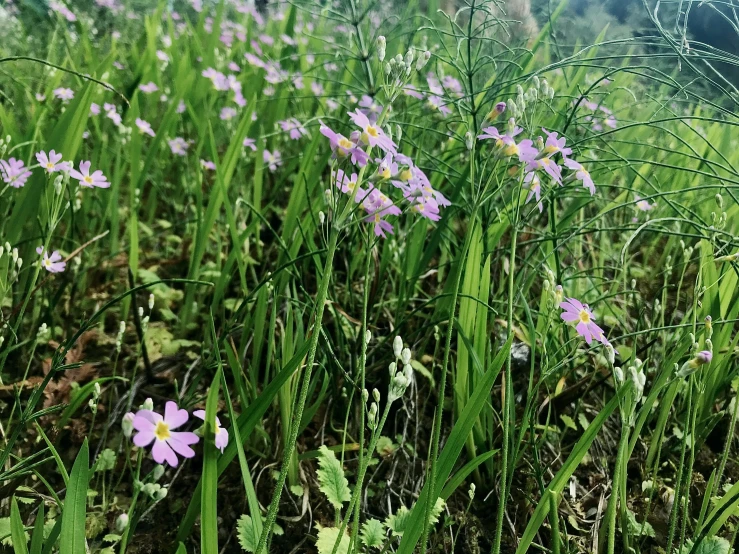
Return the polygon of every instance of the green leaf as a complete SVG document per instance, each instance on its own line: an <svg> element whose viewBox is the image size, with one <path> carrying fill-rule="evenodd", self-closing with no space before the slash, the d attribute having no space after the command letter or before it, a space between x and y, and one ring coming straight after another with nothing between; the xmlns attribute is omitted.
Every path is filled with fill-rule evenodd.
<svg viewBox="0 0 739 554"><path fill-rule="evenodd" d="M59 554L78 554L86 551L85 536L86 508L87 492L90 474L89 461L89 452L87 439L85 439L72 468L64 502L61 523L60 546Z"/></svg>
<svg viewBox="0 0 739 554"><path fill-rule="evenodd" d="M116 457L115 453L112 449L106 448L99 454L97 458L93 467L93 472L100 472L112 470L115 466Z"/></svg>
<svg viewBox="0 0 739 554"><path fill-rule="evenodd" d="M694 554L730 554L733 550L729 542L725 538L714 536L703 539L695 548L691 540L686 541L681 551L681 554L686 554L689 552L694 552Z"/></svg>
<svg viewBox="0 0 739 554"><path fill-rule="evenodd" d="M410 510L404 506L401 506L397 511L386 518L385 524L391 531L394 536L403 536L409 520Z"/></svg>
<svg viewBox="0 0 739 554"><path fill-rule="evenodd" d="M631 534L635 536L646 536L654 538L655 536L655 531L649 522L639 523L633 511L627 509L627 514L628 527Z"/></svg>
<svg viewBox="0 0 739 554"><path fill-rule="evenodd" d="M237 535L239 543L244 551L254 553L258 545L259 535L255 528L254 522L250 515L242 515L237 522Z"/></svg>
<svg viewBox="0 0 739 554"><path fill-rule="evenodd" d="M337 510L341 509L343 502L349 501L351 497L347 479L345 478L343 470L339 461L333 451L322 445L319 450L319 455L318 460L320 468L317 472L319 484L319 488L326 496L329 502Z"/></svg>
<svg viewBox="0 0 739 554"><path fill-rule="evenodd" d="M201 551L205 554L218 554L217 488L218 482L218 460L219 452L215 445L215 435L216 425L215 421L220 387L220 371L216 373L210 388L206 403L206 412L204 438L204 448L201 497ZM213 325L211 316L211 326ZM217 340L214 335L213 340Z"/></svg>
<svg viewBox="0 0 739 554"><path fill-rule="evenodd" d="M369 548L381 548L386 539L385 530L385 525L380 521L376 519L370 519L363 524L361 534L360 536L363 544Z"/></svg>
<svg viewBox="0 0 739 554"><path fill-rule="evenodd" d="M18 507L17 502L15 497L13 497L11 502L10 521L10 527L12 540L12 544L15 554L28 554L27 543L29 538L27 533L25 531Z"/></svg>
<svg viewBox="0 0 739 554"><path fill-rule="evenodd" d="M338 537L340 529L333 527L324 527L319 530L316 545L319 554L331 554ZM349 536L345 533L340 540L339 545L336 551L336 554L348 554L350 540Z"/></svg>

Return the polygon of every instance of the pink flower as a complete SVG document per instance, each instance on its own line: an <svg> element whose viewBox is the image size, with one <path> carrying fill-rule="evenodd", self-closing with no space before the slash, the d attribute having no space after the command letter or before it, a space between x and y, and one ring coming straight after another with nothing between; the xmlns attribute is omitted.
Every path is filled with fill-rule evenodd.
<svg viewBox="0 0 739 554"><path fill-rule="evenodd" d="M179 114L184 112L186 110L186 106L184 101L182 100L180 100L177 107L175 111Z"/></svg>
<svg viewBox="0 0 739 554"><path fill-rule="evenodd" d="M46 96L44 94L40 93L36 93L35 96L36 100L39 102L43 102L46 100Z"/></svg>
<svg viewBox="0 0 739 554"><path fill-rule="evenodd" d="M334 131L321 122L320 132L329 139L330 146L336 157L345 157L350 155L352 163L361 167L366 166L368 159L368 155L353 142L345 137L341 134Z"/></svg>
<svg viewBox="0 0 739 554"><path fill-rule="evenodd" d="M413 84L408 84L403 88L403 93L414 98L421 100L425 97Z"/></svg>
<svg viewBox="0 0 739 554"><path fill-rule="evenodd" d="M79 181L81 186L90 188L94 187L105 188L109 188L110 184L106 179L106 178L101 170L96 170L91 176L89 172L91 164L90 161L84 161L79 164L80 171L72 169L70 171L70 176Z"/></svg>
<svg viewBox="0 0 739 554"><path fill-rule="evenodd" d="M229 438L228 431L222 428L219 418L216 415L215 443L216 447L220 449L222 454L228 443ZM205 410L197 410L193 412L193 416L205 421Z"/></svg>
<svg viewBox="0 0 739 554"><path fill-rule="evenodd" d="M527 203L534 197L535 197L539 211L543 213L543 205L541 201L541 187L540 180L536 172L529 172L524 178L524 186L530 190L525 202Z"/></svg>
<svg viewBox="0 0 739 554"><path fill-rule="evenodd" d="M278 151L271 152L265 149L263 152L263 161L268 167L271 172L276 171L278 167L282 165L281 153Z"/></svg>
<svg viewBox="0 0 739 554"><path fill-rule="evenodd" d="M561 171L561 167L555 162L547 157L536 160L527 160L526 172L538 170L544 170L552 179L554 181L561 185L562 184Z"/></svg>
<svg viewBox="0 0 739 554"><path fill-rule="evenodd" d="M604 344L609 344L602 329L595 323L595 319L588 306L583 304L578 300L574 298L568 298L559 305L564 311L560 316L565 322L576 324L575 328L578 334L582 336L586 341L589 346L594 338Z"/></svg>
<svg viewBox="0 0 739 554"><path fill-rule="evenodd" d="M558 138L558 132L550 132L543 128L542 129L547 136L547 138L543 152L543 156L549 157L556 153L561 153L565 159L572 151L570 148L565 147L566 141L565 137Z"/></svg>
<svg viewBox="0 0 739 554"><path fill-rule="evenodd" d="M23 187L28 178L31 176L32 172L26 168L23 161L12 157L7 160L0 160L0 175L5 183L15 188Z"/></svg>
<svg viewBox="0 0 739 554"><path fill-rule="evenodd" d="M220 119L225 121L228 120L232 119L237 116L238 113L236 109L232 107L223 107L220 113Z"/></svg>
<svg viewBox="0 0 739 554"><path fill-rule="evenodd" d="M135 122L138 129L142 134L146 134L154 138L155 133L152 129L151 124L144 120L139 118L136 118Z"/></svg>
<svg viewBox="0 0 739 554"><path fill-rule="evenodd" d="M74 91L69 88L58 88L53 90L53 96L66 104L67 103L74 98Z"/></svg>
<svg viewBox="0 0 739 554"><path fill-rule="evenodd" d="M394 155L397 151L397 147L393 141L387 136L381 128L370 123L366 115L357 109L355 112L349 112L348 114L354 123L362 129L361 140L372 147L377 146L386 152L392 152Z"/></svg>
<svg viewBox="0 0 739 554"><path fill-rule="evenodd" d="M198 442L199 438L192 432L174 432L173 430L185 424L189 420L188 412L183 409L178 409L176 402L170 401L166 403L164 417L152 410L139 410L136 414L133 421L133 427L138 432L134 437L133 441L136 446L143 448L154 442L152 449L152 455L155 461L160 464L167 462L171 467L175 467L179 464L177 454L186 458L193 458L195 453L189 446Z"/></svg>
<svg viewBox="0 0 739 554"><path fill-rule="evenodd" d="M656 207L656 203L651 204L646 200L642 199L639 195L635 195L636 203L636 207L641 211L650 211Z"/></svg>
<svg viewBox="0 0 739 554"><path fill-rule="evenodd" d="M283 131L289 134L290 139L297 140L301 138L301 136L307 136L307 130L303 126L296 118L291 118L287 120L279 121L278 123Z"/></svg>
<svg viewBox="0 0 739 554"><path fill-rule="evenodd" d="M386 239L386 233L394 234L392 225L383 218L389 215L399 215L403 212L393 204L391 200L377 189L373 187L365 197L362 203L362 207L368 214L364 221L374 224L374 232L376 236L380 236Z"/></svg>
<svg viewBox="0 0 739 554"><path fill-rule="evenodd" d="M49 253L45 251L41 245L36 250L37 253L42 256L41 264L43 268L52 273L64 272L66 266L66 262L62 261L62 258L58 251L53 251L49 257Z"/></svg>
<svg viewBox="0 0 739 554"><path fill-rule="evenodd" d="M69 171L72 165L68 162L60 162L62 159L62 154L57 153L52 149L48 154L42 150L36 154L36 158L39 163L48 173L52 173L62 171Z"/></svg>
<svg viewBox="0 0 739 554"><path fill-rule="evenodd" d="M579 163L572 159L569 158L564 160L564 165L570 169L576 172L575 175L576 179L582 181L583 186L588 189L591 195L595 195L595 185L588 171Z"/></svg>
<svg viewBox="0 0 739 554"><path fill-rule="evenodd" d="M243 140L242 146L246 148L250 148L253 152L257 150L256 143L255 139L254 139L247 137Z"/></svg>
<svg viewBox="0 0 739 554"><path fill-rule="evenodd" d="M342 170L340 169L335 172L335 181L336 187L340 189L342 193L344 193L354 197L355 201L359 202L363 200L367 194L367 191L357 186L358 175L354 172L349 176Z"/></svg>
<svg viewBox="0 0 739 554"><path fill-rule="evenodd" d="M208 160L202 159L201 158L200 163L201 167L205 169L213 171L216 170L216 166L214 162Z"/></svg>
<svg viewBox="0 0 739 554"><path fill-rule="evenodd" d="M157 85L153 82L151 81L146 84L139 85L139 89L143 92L147 94L149 94L155 92L159 90Z"/></svg>
<svg viewBox="0 0 739 554"><path fill-rule="evenodd" d="M186 156L189 147L189 143L179 136L174 139L168 140L169 145L172 153L179 156Z"/></svg>
<svg viewBox="0 0 739 554"><path fill-rule="evenodd" d="M100 114L100 106L96 103L92 102L90 106L90 116L96 116Z"/></svg>

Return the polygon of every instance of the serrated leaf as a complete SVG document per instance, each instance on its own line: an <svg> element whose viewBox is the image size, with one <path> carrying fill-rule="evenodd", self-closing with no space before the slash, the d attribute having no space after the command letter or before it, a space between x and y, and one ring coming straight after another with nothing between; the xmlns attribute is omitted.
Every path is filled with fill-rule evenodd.
<svg viewBox="0 0 739 554"><path fill-rule="evenodd" d="M115 466L116 457L115 453L112 449L106 448L99 454L95 462L94 467L94 472L100 472L112 470Z"/></svg>
<svg viewBox="0 0 739 554"><path fill-rule="evenodd" d="M563 414L560 417L562 421L565 425L567 427L574 430L577 430L577 427L574 421L570 416Z"/></svg>
<svg viewBox="0 0 739 554"><path fill-rule="evenodd" d="M333 451L330 450L324 445L319 448L319 455L318 459L320 468L317 472L319 484L319 488L326 496L330 504L337 510L341 509L343 502L349 501L351 497L347 479L345 478L343 470L339 461Z"/></svg>
<svg viewBox="0 0 739 554"><path fill-rule="evenodd" d="M259 541L259 537L255 529L253 520L250 515L242 515L239 519L237 525L237 535L239 543L244 551L252 553L255 552Z"/></svg>
<svg viewBox="0 0 739 554"><path fill-rule="evenodd" d="M319 530L316 545L319 554L332 554L340 529L333 527L324 527ZM342 536L335 554L348 554L350 539L348 535L346 533Z"/></svg>
<svg viewBox="0 0 739 554"><path fill-rule="evenodd" d="M654 538L655 536L655 532L653 528L649 522L639 523L636 518L636 515L631 510L627 510L627 517L629 530L633 536L646 536Z"/></svg>
<svg viewBox="0 0 739 554"><path fill-rule="evenodd" d="M410 514L410 510L404 506L401 506L397 511L386 518L385 524L391 531L394 536L402 536L406 528L408 518Z"/></svg>
<svg viewBox="0 0 739 554"><path fill-rule="evenodd" d="M445 501L439 497L436 501L434 506L430 514L430 520L431 526L439 522L439 518L445 507Z"/></svg>
<svg viewBox="0 0 739 554"><path fill-rule="evenodd" d="M360 536L363 544L369 548L381 548L383 545L386 537L385 534L385 525L380 521L376 519L370 519L363 524L361 534Z"/></svg>
<svg viewBox="0 0 739 554"><path fill-rule="evenodd" d="M703 538L693 554L730 554L733 550L729 542L725 538L714 536ZM690 553L693 547L693 541L687 540L682 549L680 554L686 554Z"/></svg>

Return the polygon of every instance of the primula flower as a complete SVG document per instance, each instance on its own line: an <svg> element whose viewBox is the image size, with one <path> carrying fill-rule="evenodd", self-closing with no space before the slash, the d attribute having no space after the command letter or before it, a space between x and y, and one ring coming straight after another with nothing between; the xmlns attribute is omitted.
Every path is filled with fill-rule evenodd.
<svg viewBox="0 0 739 554"><path fill-rule="evenodd" d="M138 129L142 134L146 134L154 138L155 133L152 129L151 124L144 120L136 117L135 123Z"/></svg>
<svg viewBox="0 0 739 554"><path fill-rule="evenodd" d="M301 136L307 136L308 132L304 127L298 120L294 118L289 118L291 119L280 121L278 122L280 126L283 131L289 134L290 139L297 140L301 138Z"/></svg>
<svg viewBox="0 0 739 554"><path fill-rule="evenodd" d="M263 161L268 167L271 172L276 171L278 167L282 165L281 153L276 150L272 152L265 149L263 152Z"/></svg>
<svg viewBox="0 0 739 554"><path fill-rule="evenodd" d="M424 94L417 89L414 85L408 84L403 88L403 93L416 99L423 100Z"/></svg>
<svg viewBox="0 0 739 554"><path fill-rule="evenodd" d="M575 177L582 182L583 186L588 189L591 195L595 195L595 185L588 171L579 163L572 159L569 158L564 160L564 165L575 172Z"/></svg>
<svg viewBox="0 0 739 554"><path fill-rule="evenodd" d="M95 116L99 115L101 111L100 106L96 103L92 102L90 106L90 110L89 112L90 116Z"/></svg>
<svg viewBox="0 0 739 554"><path fill-rule="evenodd" d="M574 298L568 298L558 306L565 311L560 316L566 323L574 323L577 333L585 339L589 346L594 338L604 344L609 344L608 340L605 338L603 330L595 323L595 319L588 306L583 304L578 300Z"/></svg>
<svg viewBox="0 0 739 554"><path fill-rule="evenodd" d="M169 145L172 153L179 156L186 156L189 147L189 143L184 139L180 137L176 137L175 139L168 140Z"/></svg>
<svg viewBox="0 0 739 554"><path fill-rule="evenodd" d="M74 98L74 91L69 88L58 88L53 90L54 97L60 100L65 104Z"/></svg>
<svg viewBox="0 0 739 554"><path fill-rule="evenodd" d="M215 420L216 424L215 435L215 444L222 454L224 450L228 443L229 438L228 431L221 427L220 419L216 416ZM206 415L204 410L197 410L193 412L193 416L205 421L205 415Z"/></svg>
<svg viewBox="0 0 739 554"><path fill-rule="evenodd" d="M543 128L542 129L547 136L547 139L542 154L543 157L549 157L556 153L561 153L564 158L573 152L571 149L566 147L566 138L564 137L558 138L558 132L550 132Z"/></svg>
<svg viewBox="0 0 739 554"><path fill-rule="evenodd" d="M173 430L185 424L189 420L188 412L183 409L178 409L176 402L168 401L165 406L164 417L152 410L139 410L136 414L133 421L133 427L138 432L134 437L133 441L135 445L142 448L147 446L153 442L152 455L157 463L162 464L166 461L171 467L175 467L179 464L177 454L186 458L193 458L195 453L189 446L198 442L199 438L193 432L174 432Z"/></svg>
<svg viewBox="0 0 739 554"><path fill-rule="evenodd" d="M91 176L89 172L91 164L91 161L84 161L79 164L79 171L72 169L70 171L70 176L79 181L81 186L90 188L94 187L105 188L109 188L110 184L106 179L106 178L101 170L96 170Z"/></svg>
<svg viewBox="0 0 739 554"><path fill-rule="evenodd" d="M561 167L550 158L546 158L527 160L526 172L529 172L537 170L544 170L552 179L552 180L561 185L562 184L561 171Z"/></svg>
<svg viewBox="0 0 739 554"><path fill-rule="evenodd" d="M250 148L253 152L257 150L256 144L256 140L252 138L244 138L242 145L246 148Z"/></svg>
<svg viewBox="0 0 739 554"><path fill-rule="evenodd" d="M650 211L656 207L656 203L651 204L646 200L642 199L639 195L635 195L636 203L636 207L641 211Z"/></svg>
<svg viewBox="0 0 739 554"><path fill-rule="evenodd" d="M335 172L335 181L336 187L340 189L342 193L353 196L356 202L362 201L367 195L368 191L360 187L358 189L357 182L358 176L355 172L349 176L342 170L340 169Z"/></svg>
<svg viewBox="0 0 739 554"><path fill-rule="evenodd" d="M177 107L175 111L179 114L184 112L186 110L186 106L184 101L182 100L180 100Z"/></svg>
<svg viewBox="0 0 739 554"><path fill-rule="evenodd" d="M501 134L496 127L488 127L483 129L483 133L477 137L479 140L491 139L495 140L495 146L498 150L499 157L508 157L517 156L520 162L528 162L534 159L539 153L533 145L533 141L529 139L525 139L517 143L514 138L524 130L519 127L515 127L511 130Z"/></svg>
<svg viewBox="0 0 739 554"><path fill-rule="evenodd" d="M40 93L36 93L35 96L36 100L39 102L43 102L46 100L46 96L44 94Z"/></svg>
<svg viewBox="0 0 739 554"><path fill-rule="evenodd" d="M0 175L5 183L15 188L23 187L29 177L31 176L32 172L26 168L24 162L11 157L7 160L0 160Z"/></svg>
<svg viewBox="0 0 739 554"><path fill-rule="evenodd" d="M147 94L149 94L155 92L159 90L157 85L154 82L150 81L149 83L143 84L139 86L139 89L143 92Z"/></svg>
<svg viewBox="0 0 739 554"><path fill-rule="evenodd" d="M61 162L63 155L51 150L48 154L43 151L36 153L36 158L39 163L48 173L52 173L62 171L69 171L72 165L68 162Z"/></svg>
<svg viewBox="0 0 739 554"><path fill-rule="evenodd" d="M359 103L360 108L362 108L360 111L366 115L371 121L376 121L382 111L382 106L378 103L371 97L367 95L363 95Z"/></svg>
<svg viewBox="0 0 739 554"><path fill-rule="evenodd" d="M342 157L351 156L352 163L361 167L366 166L368 159L368 155L352 141L341 134L334 131L321 122L320 132L329 139L330 146L336 157Z"/></svg>
<svg viewBox="0 0 739 554"><path fill-rule="evenodd" d="M201 159L200 162L201 167L205 169L213 171L217 169L215 163L209 160Z"/></svg>
<svg viewBox="0 0 739 554"><path fill-rule="evenodd" d="M529 172L524 178L524 186L530 190L525 202L527 203L534 197L535 197L539 211L543 213L543 205L541 201L541 185L540 180L536 172Z"/></svg>
<svg viewBox="0 0 739 554"><path fill-rule="evenodd" d="M394 234L392 224L382 218L388 215L399 215L402 213L400 209L392 203L390 199L376 188L372 188L365 197L362 203L363 209L369 214L363 221L373 223L374 227L374 235L386 238L386 233Z"/></svg>
<svg viewBox="0 0 739 554"><path fill-rule="evenodd" d="M37 253L42 256L41 264L44 269L52 273L59 273L64 271L66 267L66 262L62 261L62 257L58 251L53 251L50 256L41 245L35 249Z"/></svg>
<svg viewBox="0 0 739 554"><path fill-rule="evenodd" d="M361 140L373 147L377 146L386 152L392 152L394 155L397 151L397 147L393 141L389 138L379 126L371 124L367 116L357 109L355 112L349 112L348 114L354 123L362 129Z"/></svg>
<svg viewBox="0 0 739 554"><path fill-rule="evenodd" d="M238 113L236 109L232 107L223 107L220 113L220 119L225 121L230 120L237 116Z"/></svg>

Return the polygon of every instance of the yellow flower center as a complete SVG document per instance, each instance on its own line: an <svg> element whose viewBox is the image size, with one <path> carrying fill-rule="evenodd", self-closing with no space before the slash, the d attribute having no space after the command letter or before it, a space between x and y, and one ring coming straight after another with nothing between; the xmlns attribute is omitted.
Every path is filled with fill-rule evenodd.
<svg viewBox="0 0 739 554"><path fill-rule="evenodd" d="M43 263L46 268L50 268L52 264L51 260L49 258L45 258L43 261Z"/></svg>
<svg viewBox="0 0 739 554"><path fill-rule="evenodd" d="M391 177L391 173L389 168L385 167L385 169L384 167L380 173L380 176L384 179L388 179Z"/></svg>
<svg viewBox="0 0 739 554"><path fill-rule="evenodd" d="M88 175L87 175L83 177L84 182L91 185L93 182L93 178Z"/></svg>
<svg viewBox="0 0 739 554"><path fill-rule="evenodd" d="M551 154L559 151L559 149L557 146L549 145L544 148L544 152Z"/></svg>
<svg viewBox="0 0 739 554"><path fill-rule="evenodd" d="M402 181L406 181L410 180L412 176L412 171L411 173L410 169L404 169L399 175L399 176Z"/></svg>
<svg viewBox="0 0 739 554"><path fill-rule="evenodd" d="M371 125L368 125L366 129L366 133L370 136L375 137L375 138L379 136L379 132L377 128Z"/></svg>
<svg viewBox="0 0 739 554"><path fill-rule="evenodd" d="M347 149L345 150L351 149L354 145L350 140L344 137L343 137L338 141L338 145L343 149Z"/></svg>
<svg viewBox="0 0 739 554"><path fill-rule="evenodd" d="M46 165L46 168L49 170L53 170L55 166L52 162L48 162Z"/></svg>
<svg viewBox="0 0 739 554"><path fill-rule="evenodd" d="M169 429L169 425L162 420L162 421L157 422L156 427L154 433L157 439L161 441L165 441L167 439L171 436Z"/></svg>
<svg viewBox="0 0 739 554"><path fill-rule="evenodd" d="M588 311L584 309L580 311L579 316L581 322L586 324L591 322L590 321L590 315Z"/></svg>
<svg viewBox="0 0 739 554"><path fill-rule="evenodd" d="M380 219L380 214L378 213L377 212L374 216L374 221L377 223L379 223Z"/></svg>
<svg viewBox="0 0 739 554"><path fill-rule="evenodd" d="M509 156L518 155L519 151L518 145L514 144L513 144L506 146L503 150L504 155Z"/></svg>
<svg viewBox="0 0 739 554"><path fill-rule="evenodd" d="M545 166L549 166L551 162L551 160L550 159L545 157L541 159L541 163Z"/></svg>

